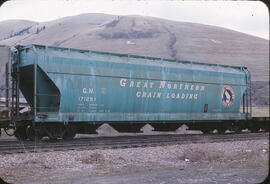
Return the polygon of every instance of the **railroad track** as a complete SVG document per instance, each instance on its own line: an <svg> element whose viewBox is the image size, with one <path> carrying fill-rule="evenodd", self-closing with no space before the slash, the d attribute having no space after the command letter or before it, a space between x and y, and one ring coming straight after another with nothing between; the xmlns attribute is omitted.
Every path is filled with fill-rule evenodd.
<svg viewBox="0 0 270 184"><path fill-rule="evenodd" d="M213 134L209 135L197 134L177 134L155 135L124 136L104 137L78 138L70 141L60 140L56 141L44 140L35 142L27 141L22 142L14 139L0 139L0 154L24 153L29 152L41 152L56 151L77 150L98 149L121 148L139 147L156 146L160 146L178 144L203 143L223 142L234 141L258 140L263 139L269 139L269 133L263 132L259 133L252 133L230 134Z"/></svg>

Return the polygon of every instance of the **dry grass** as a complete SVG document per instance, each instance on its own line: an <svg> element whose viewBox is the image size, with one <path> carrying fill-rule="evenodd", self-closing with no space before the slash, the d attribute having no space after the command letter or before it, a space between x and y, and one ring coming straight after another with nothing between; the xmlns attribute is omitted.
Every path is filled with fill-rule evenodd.
<svg viewBox="0 0 270 184"><path fill-rule="evenodd" d="M139 171L145 171L150 169L167 168L210 167L225 164L240 164L244 169L248 167L258 167L268 169L267 165L269 156L269 145L268 138L264 140L242 141L232 142L196 144L164 146L140 148L112 149L100 150L68 151L47 152L6 155L0 155L0 176L12 183L29 183L33 181L54 181L57 179L72 179L73 176L82 177L86 175L96 175L129 173L133 173Z"/></svg>
<svg viewBox="0 0 270 184"><path fill-rule="evenodd" d="M252 116L255 117L269 117L269 108L263 108L255 107L253 108L252 109Z"/></svg>
<svg viewBox="0 0 270 184"><path fill-rule="evenodd" d="M179 156L178 159L186 161L197 162L210 162L224 161L224 153L223 153L220 151L216 150L209 152L208 148L203 146L202 147L192 148L191 147L184 150L182 155Z"/></svg>
<svg viewBox="0 0 270 184"><path fill-rule="evenodd" d="M86 164L101 164L105 162L105 159L103 155L99 153L95 152L90 155L79 160L83 163Z"/></svg>
<svg viewBox="0 0 270 184"><path fill-rule="evenodd" d="M182 160L188 162L212 163L223 163L229 161L246 161L250 159L254 161L258 160L260 163L263 160L267 162L268 160L269 159L264 156L268 154L269 150L268 148L251 149L243 148L239 150L231 150L231 151L219 149L214 147L208 146L207 145L209 144L203 144L197 147L196 147L189 145L186 146L182 153L175 159L178 160Z"/></svg>

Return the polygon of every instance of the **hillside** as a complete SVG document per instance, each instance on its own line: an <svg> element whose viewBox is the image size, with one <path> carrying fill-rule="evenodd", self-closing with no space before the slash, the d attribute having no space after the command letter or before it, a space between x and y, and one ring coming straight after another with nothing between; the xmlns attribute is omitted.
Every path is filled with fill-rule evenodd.
<svg viewBox="0 0 270 184"><path fill-rule="evenodd" d="M268 103L269 89L268 85L269 75L269 45L267 40L231 30L218 27L199 24L183 22L178 22L150 17L136 16L120 16L101 14L84 14L76 16L68 17L48 22L44 22L40 23L22 20L17 20L0 22L0 45L6 45L13 46L17 44L25 45L30 44L40 44L93 50L141 55L203 62L210 63L244 66L247 66L252 75L252 81L259 81L259 84L254 86L264 86L264 90L260 90L260 94L254 93L263 96L262 104Z"/></svg>
<svg viewBox="0 0 270 184"><path fill-rule="evenodd" d="M4 21L0 22L0 41L3 41L11 39L13 37L19 36L25 33L29 33L29 31L28 30L33 26L39 23L31 21L25 20L7 20L9 21Z"/></svg>

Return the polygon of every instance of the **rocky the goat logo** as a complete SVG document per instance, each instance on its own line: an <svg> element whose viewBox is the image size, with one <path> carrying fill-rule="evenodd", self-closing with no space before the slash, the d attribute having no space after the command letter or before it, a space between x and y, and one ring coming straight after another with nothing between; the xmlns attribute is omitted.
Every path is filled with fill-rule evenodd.
<svg viewBox="0 0 270 184"><path fill-rule="evenodd" d="M225 86L222 90L221 96L223 105L226 107L227 107L231 106L234 100L234 94L233 89L229 86Z"/></svg>

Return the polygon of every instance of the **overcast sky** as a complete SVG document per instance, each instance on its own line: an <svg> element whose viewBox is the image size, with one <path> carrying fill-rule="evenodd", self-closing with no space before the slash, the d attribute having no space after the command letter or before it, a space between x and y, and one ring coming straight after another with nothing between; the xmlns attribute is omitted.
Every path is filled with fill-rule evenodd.
<svg viewBox="0 0 270 184"><path fill-rule="evenodd" d="M11 19L23 19L41 22L53 20L67 16L71 16L86 13L102 13L118 15L142 15L162 18L172 20L190 22L219 26L231 29L260 37L262 38L269 39L269 16L267 6L259 1L180 1L158 0L12 0L3 4L0 8L0 21Z"/></svg>

